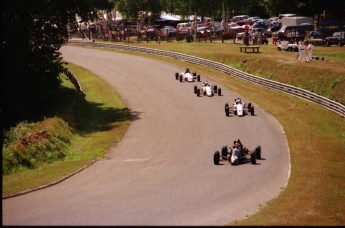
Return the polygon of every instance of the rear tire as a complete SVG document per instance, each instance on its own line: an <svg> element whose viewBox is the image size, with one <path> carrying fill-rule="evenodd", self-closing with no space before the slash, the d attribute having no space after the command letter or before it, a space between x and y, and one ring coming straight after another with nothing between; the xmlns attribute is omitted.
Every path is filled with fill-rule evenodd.
<svg viewBox="0 0 345 228"><path fill-rule="evenodd" d="M215 165L219 165L220 157L220 153L221 152L217 151L214 153L214 157L213 160Z"/></svg>
<svg viewBox="0 0 345 228"><path fill-rule="evenodd" d="M256 147L255 151L256 157L256 159L259 159L260 161L261 157L261 146L257 146L259 147Z"/></svg>
<svg viewBox="0 0 345 228"><path fill-rule="evenodd" d="M197 75L197 81L200 82L200 75Z"/></svg>
<svg viewBox="0 0 345 228"><path fill-rule="evenodd" d="M176 80L178 80L179 76L179 73L176 72L175 75Z"/></svg>
<svg viewBox="0 0 345 228"><path fill-rule="evenodd" d="M218 96L221 96L221 88L218 88Z"/></svg>
<svg viewBox="0 0 345 228"><path fill-rule="evenodd" d="M200 89L197 89L197 95L199 98L200 94Z"/></svg>
<svg viewBox="0 0 345 228"><path fill-rule="evenodd" d="M194 86L194 94L198 93L197 92L197 86Z"/></svg>
<svg viewBox="0 0 345 228"><path fill-rule="evenodd" d="M183 78L181 74L179 78L180 80L181 83L183 80Z"/></svg>
<svg viewBox="0 0 345 228"><path fill-rule="evenodd" d="M256 153L252 153L250 156L251 164L256 164Z"/></svg>
<svg viewBox="0 0 345 228"><path fill-rule="evenodd" d="M250 112L253 117L255 112L254 111L254 110L254 106L252 107L251 108Z"/></svg>

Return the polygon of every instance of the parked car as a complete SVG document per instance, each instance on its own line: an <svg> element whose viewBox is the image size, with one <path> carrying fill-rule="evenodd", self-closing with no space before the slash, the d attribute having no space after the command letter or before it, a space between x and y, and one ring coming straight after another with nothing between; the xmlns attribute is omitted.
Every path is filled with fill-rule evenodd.
<svg viewBox="0 0 345 228"><path fill-rule="evenodd" d="M246 23L246 20L250 17L247 15L240 15L232 17L231 22L235 22L240 25L242 25Z"/></svg>
<svg viewBox="0 0 345 228"><path fill-rule="evenodd" d="M325 37L325 43L327 46L334 45L343 46L345 43L345 31L338 31L340 32L335 32L331 35L333 36Z"/></svg>
<svg viewBox="0 0 345 228"><path fill-rule="evenodd" d="M280 43L277 47L278 52L279 51L283 50L288 51L293 51L297 52L298 50L298 45L294 43L290 43L287 41L281 41L281 45Z"/></svg>
<svg viewBox="0 0 345 228"><path fill-rule="evenodd" d="M266 30L266 33L267 37L271 38L272 37L272 33L277 32L281 27L279 25L275 25L270 27Z"/></svg>
<svg viewBox="0 0 345 228"><path fill-rule="evenodd" d="M155 26L148 26L146 30L145 31L146 36L149 38L154 39L156 36L157 28L156 30Z"/></svg>
<svg viewBox="0 0 345 228"><path fill-rule="evenodd" d="M182 34L187 34L188 31L191 26L191 24L189 23L178 23L176 28L177 32L177 33Z"/></svg>
<svg viewBox="0 0 345 228"><path fill-rule="evenodd" d="M245 20L245 22L251 25L255 23L253 22L255 22L260 19L262 19L260 17L256 16L252 17L249 17L249 18Z"/></svg>
<svg viewBox="0 0 345 228"><path fill-rule="evenodd" d="M171 36L176 36L176 28L172 26L163 26L162 30L164 35L166 36L173 37Z"/></svg>
<svg viewBox="0 0 345 228"><path fill-rule="evenodd" d="M237 34L240 33L244 32L246 30L240 26L235 29L228 29L223 32L222 31L221 37L222 35L222 39L232 39L236 38Z"/></svg>

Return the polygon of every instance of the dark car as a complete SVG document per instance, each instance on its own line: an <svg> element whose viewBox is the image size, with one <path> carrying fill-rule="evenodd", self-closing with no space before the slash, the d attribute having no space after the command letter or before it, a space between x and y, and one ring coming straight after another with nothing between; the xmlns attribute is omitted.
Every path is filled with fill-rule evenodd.
<svg viewBox="0 0 345 228"><path fill-rule="evenodd" d="M155 26L148 26L146 30L145 31L146 36L149 38L154 39L156 36L157 30Z"/></svg>
<svg viewBox="0 0 345 228"><path fill-rule="evenodd" d="M278 31L281 27L282 26L277 25L275 26L269 27L266 31L266 33L267 37L271 38L273 33Z"/></svg>
<svg viewBox="0 0 345 228"><path fill-rule="evenodd" d="M297 31L298 31L299 35L297 39L300 40L304 40L306 32L309 31L313 31L315 27L314 25L298 25L296 26L282 26L280 30L278 32L277 30L277 35L280 40L287 40L286 32L289 31L291 32L292 30Z"/></svg>

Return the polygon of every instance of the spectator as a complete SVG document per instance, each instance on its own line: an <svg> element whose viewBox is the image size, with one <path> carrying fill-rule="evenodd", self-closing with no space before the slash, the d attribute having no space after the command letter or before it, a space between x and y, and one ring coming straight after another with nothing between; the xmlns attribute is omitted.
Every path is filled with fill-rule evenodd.
<svg viewBox="0 0 345 228"><path fill-rule="evenodd" d="M314 46L311 40L310 42L309 40L307 48L308 52L309 61L312 61L313 53L312 55Z"/></svg>
<svg viewBox="0 0 345 228"><path fill-rule="evenodd" d="M305 62L309 62L308 61L306 58L305 51L305 47L303 42L301 41L299 45L299 50L298 61L299 63L303 54L304 60Z"/></svg>

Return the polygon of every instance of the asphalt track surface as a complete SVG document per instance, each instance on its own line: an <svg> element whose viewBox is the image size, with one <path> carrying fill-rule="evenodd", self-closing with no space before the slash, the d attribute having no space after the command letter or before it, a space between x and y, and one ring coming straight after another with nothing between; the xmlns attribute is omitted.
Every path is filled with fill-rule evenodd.
<svg viewBox="0 0 345 228"><path fill-rule="evenodd" d="M136 117L120 142L110 150L107 158L99 161L81 172L54 186L2 201L3 217L3 225L223 225L233 221L243 219L255 213L268 202L276 197L287 184L290 171L290 161L288 145L283 129L275 118L255 104L255 116L234 117L226 117L224 111L225 102L232 103L239 95L219 85L222 90L222 96L206 97L197 97L193 92L194 85L201 85L201 82L180 82L174 78L175 72L183 72L183 68L162 61L120 53L74 47L62 47L64 60L81 66L93 72L106 81L116 90ZM258 160L256 166L248 163L233 167L226 161L217 166L213 164L213 153L226 145L230 146L234 140L239 138L250 150L260 145L262 149L262 160ZM201 81L205 79L201 73Z"/></svg>

